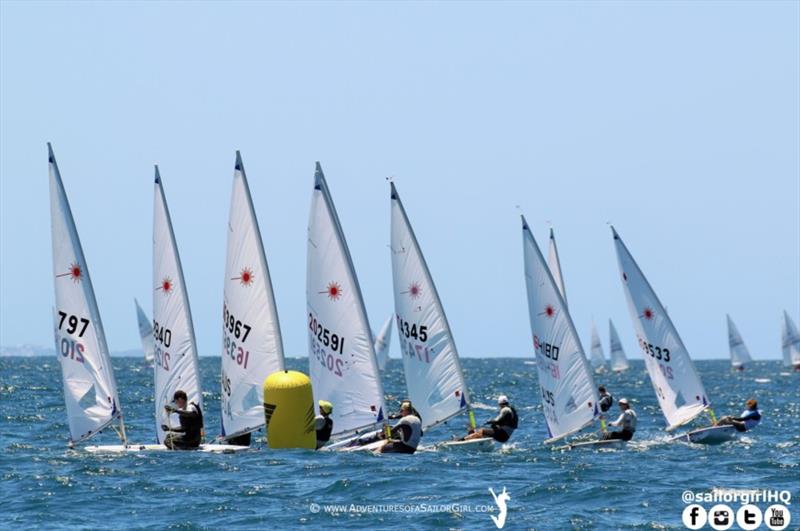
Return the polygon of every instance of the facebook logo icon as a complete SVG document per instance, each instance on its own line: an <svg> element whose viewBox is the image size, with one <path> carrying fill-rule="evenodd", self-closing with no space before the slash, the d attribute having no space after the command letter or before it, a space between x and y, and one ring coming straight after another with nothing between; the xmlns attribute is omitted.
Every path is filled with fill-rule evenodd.
<svg viewBox="0 0 800 531"><path fill-rule="evenodd" d="M708 518L706 510L701 506L697 504L693 504L688 506L683 510L682 517L683 524L689 529L694 530L702 528L706 525Z"/></svg>

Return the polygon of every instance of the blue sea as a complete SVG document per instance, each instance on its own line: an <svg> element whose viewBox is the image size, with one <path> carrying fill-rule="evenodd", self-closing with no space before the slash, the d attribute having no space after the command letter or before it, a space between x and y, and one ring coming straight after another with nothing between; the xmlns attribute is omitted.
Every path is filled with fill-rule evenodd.
<svg viewBox="0 0 800 531"><path fill-rule="evenodd" d="M755 362L742 373L732 372L727 361L700 361L696 364L718 414L739 413L746 398L757 397L765 419L758 428L735 442L709 447L667 442L661 415L642 361L634 361L629 372L597 376L616 397L628 397L639 415L637 440L625 449L555 451L541 443L546 436L534 366L520 358L462 359L480 424L494 414L496 395L507 394L520 413L521 425L510 442L491 454L424 450L412 456L258 449L233 455L174 452L100 456L68 448L60 369L56 358L0 358L0 529L328 529L333 526L364 529L497 529L490 516L498 514L490 490L508 493L506 529L682 529L683 491L707 492L713 489L770 489L791 491L792 530L800 525L800 373L789 373L776 361ZM130 441L154 443L152 370L139 358L113 358ZM201 358L208 436L216 434L219 416L219 358ZM401 361L390 360L383 382L391 404L404 397ZM459 419L425 434L423 446L463 431L467 420ZM95 444L116 444L117 438L111 430L96 437ZM289 368L307 371L306 359L289 359Z"/></svg>

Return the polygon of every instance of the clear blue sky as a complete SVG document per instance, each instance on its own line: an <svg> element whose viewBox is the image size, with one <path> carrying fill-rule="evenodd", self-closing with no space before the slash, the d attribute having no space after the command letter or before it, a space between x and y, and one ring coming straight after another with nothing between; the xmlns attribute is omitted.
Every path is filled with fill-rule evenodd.
<svg viewBox="0 0 800 531"><path fill-rule="evenodd" d="M226 225L235 149L242 151L272 273L287 355L306 355L305 248L314 161L322 161L350 246L374 329L393 310L389 238L389 188L384 178L393 174L440 292L462 356L531 356L518 212L520 204L541 244L545 244L549 221L556 230L572 316L586 344L593 316L607 345L607 318L613 317L628 353L638 358L607 221L613 222L665 304L694 358L727 356L725 313L729 311L756 358L779 358L781 311L800 318L800 6L799 2L337 3L130 3L0 2L0 344L51 344L53 299L46 142L53 143L91 272L112 351L139 347L133 297L151 312L152 163L160 164L184 267L201 355L218 354Z"/></svg>

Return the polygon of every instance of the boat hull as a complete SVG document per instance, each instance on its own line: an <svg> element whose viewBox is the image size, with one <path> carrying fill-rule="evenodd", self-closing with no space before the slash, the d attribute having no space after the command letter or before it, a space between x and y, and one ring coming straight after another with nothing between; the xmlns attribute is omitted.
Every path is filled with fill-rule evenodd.
<svg viewBox="0 0 800 531"><path fill-rule="evenodd" d="M157 452L172 451L165 446L160 444L131 444L127 445L107 445L85 446L84 450L91 453L126 453ZM250 447L233 445L219 444L204 444L194 450L185 450L206 453L235 453L251 449Z"/></svg>
<svg viewBox="0 0 800 531"><path fill-rule="evenodd" d="M481 452L493 451L495 447L494 440L491 438L481 438L479 439L475 439L460 441L446 441L436 445L437 449L452 451L483 451Z"/></svg>
<svg viewBox="0 0 800 531"><path fill-rule="evenodd" d="M737 439L739 433L734 426L727 425L723 426L715 426L703 428L691 431L681 435L672 440L680 440L697 444L704 444L713 445L722 444Z"/></svg>

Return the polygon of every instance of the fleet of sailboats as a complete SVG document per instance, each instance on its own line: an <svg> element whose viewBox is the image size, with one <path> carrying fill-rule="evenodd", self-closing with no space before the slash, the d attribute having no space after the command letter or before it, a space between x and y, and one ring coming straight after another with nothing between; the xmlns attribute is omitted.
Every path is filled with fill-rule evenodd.
<svg viewBox="0 0 800 531"><path fill-rule="evenodd" d="M426 431L466 412L471 429L476 426L467 386L451 330L433 279L394 183L390 183L392 270L395 312L375 335L371 330L352 258L320 163L316 165L308 229L306 295L308 314L309 367L314 399L335 403L333 440L343 441L385 427L387 416L381 373L387 362L392 329L396 322L408 396L421 418ZM100 314L78 234L52 148L48 143L55 302L55 338L63 379L70 445L78 444L113 426L123 444L85 447L89 451L132 451L165 449L164 439L178 419L164 410L178 389L187 393L189 402L203 410L196 339L182 267L159 170L155 167L153 243L153 320L149 320L137 300L135 306L145 360L153 365L156 445L129 445ZM221 420L219 441L236 443L265 426L261 385L268 375L284 369L283 345L271 277L241 155L237 150L228 222L226 264L223 286L223 332L221 354ZM524 267L529 315L548 444L573 436L602 421L593 373L606 367L603 347L594 321L591 328L591 362L587 359L568 309L564 281L553 229L546 261L524 217L522 221ZM666 310L618 234L612 227L620 274L634 328L667 430L673 431L707 414L714 421L710 400L688 352ZM800 370L800 332L784 311L782 336L783 364ZM732 318L726 315L732 368L743 369L752 358ZM690 431L677 437L691 442L718 443L737 435L731 426L713 426ZM610 368L617 373L630 367L615 326L609 319ZM203 444L204 451L231 451L245 448L228 444Z"/></svg>

